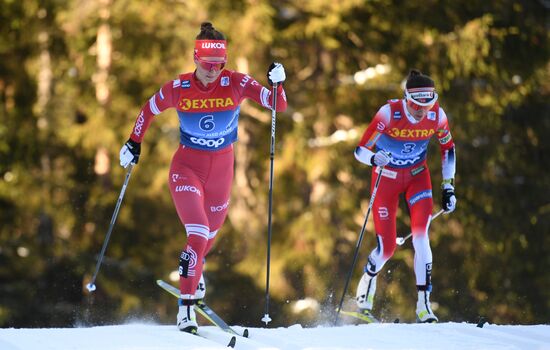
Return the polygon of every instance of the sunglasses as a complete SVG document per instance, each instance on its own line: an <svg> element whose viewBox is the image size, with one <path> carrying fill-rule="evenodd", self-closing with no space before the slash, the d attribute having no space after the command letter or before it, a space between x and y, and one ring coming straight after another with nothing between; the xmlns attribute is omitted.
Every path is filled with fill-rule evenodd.
<svg viewBox="0 0 550 350"><path fill-rule="evenodd" d="M424 111L429 111L435 104L435 102L431 104L427 105L420 105L414 102L415 101L411 99L407 99L406 102L409 107L414 110L417 111L423 110Z"/></svg>
<svg viewBox="0 0 550 350"><path fill-rule="evenodd" d="M222 70L225 66L226 62L225 61L219 62L221 61L210 61L204 60L200 58L195 54L194 57L198 64L201 68L207 71L213 71L211 70L217 71Z"/></svg>

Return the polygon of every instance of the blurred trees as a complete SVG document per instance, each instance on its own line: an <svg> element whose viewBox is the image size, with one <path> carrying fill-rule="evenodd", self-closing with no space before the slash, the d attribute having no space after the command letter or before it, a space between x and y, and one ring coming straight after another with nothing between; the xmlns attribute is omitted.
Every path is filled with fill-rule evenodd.
<svg viewBox="0 0 550 350"><path fill-rule="evenodd" d="M229 38L229 68L249 73L265 84L265 70L273 59L286 64L289 110L278 117L275 168L272 267L272 314L276 325L323 323L324 310L333 310L335 295L339 297L368 204L370 169L356 162L352 154L359 137L378 108L389 98L400 98L407 70L415 66L435 78L443 107L449 116L458 154L457 194L459 202L457 212L434 221L431 232L434 260L434 298L441 320L472 321L480 314L494 322L537 323L549 321L550 246L549 157L549 81L548 3L544 1L464 1L453 3L385 0L367 1L176 1L138 2L126 0L1 1L0 10L0 325L26 327L105 323L147 317L172 323L176 302L153 284L156 278L169 279L186 238L175 212L166 183L169 163L178 142L178 125L174 110L158 116L145 138L142 157L132 177L93 295L86 294L82 288L91 276L125 174L118 164L118 152L141 106L166 81L193 68L192 47L201 22L209 20ZM234 188L229 217L207 262L208 301L232 323L258 325L263 309L269 156L270 112L246 101L241 113ZM379 316L412 320L415 295L411 245L400 248L381 274L375 308ZM435 146L430 156L436 208L439 200L440 162ZM361 254L360 266L375 243L370 222ZM403 206L397 227L402 234L408 233L408 219ZM296 300L309 300L313 307L303 312ZM361 273L357 266L350 296Z"/></svg>

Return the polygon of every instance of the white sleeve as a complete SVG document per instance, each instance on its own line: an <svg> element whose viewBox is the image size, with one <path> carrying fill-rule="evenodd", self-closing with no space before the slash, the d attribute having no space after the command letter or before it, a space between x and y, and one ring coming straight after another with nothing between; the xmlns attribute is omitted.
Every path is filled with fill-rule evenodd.
<svg viewBox="0 0 550 350"><path fill-rule="evenodd" d="M438 115L439 113L438 129L443 128L446 126L448 127L448 119L446 113L442 107L440 107L439 110Z"/></svg>
<svg viewBox="0 0 550 350"><path fill-rule="evenodd" d="M456 170L456 160L455 149L454 144L452 147L442 152L442 177L444 181L446 181L454 179ZM448 119L444 110L440 106L439 113L439 123L438 128L443 128L448 129ZM449 130L448 138L452 140L452 137Z"/></svg>
<svg viewBox="0 0 550 350"><path fill-rule="evenodd" d="M360 162L367 165L372 166L371 161L372 157L375 153L368 149L368 148L362 146L358 146L360 147L357 147L354 153L356 159Z"/></svg>
<svg viewBox="0 0 550 350"><path fill-rule="evenodd" d="M377 113L378 114L379 114L382 119L382 121L385 125L386 126L390 124L391 118L391 108L389 104L386 104L382 106Z"/></svg>

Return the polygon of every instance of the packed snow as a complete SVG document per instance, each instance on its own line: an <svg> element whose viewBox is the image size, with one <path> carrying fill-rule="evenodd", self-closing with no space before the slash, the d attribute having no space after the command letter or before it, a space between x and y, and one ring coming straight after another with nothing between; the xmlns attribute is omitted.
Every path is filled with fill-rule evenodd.
<svg viewBox="0 0 550 350"><path fill-rule="evenodd" d="M235 349L289 350L300 349L306 350L337 349L459 349L463 350L470 349L534 349L539 350L550 349L550 325L539 325L519 326L486 324L481 328L469 323L407 324L379 323L381 324L347 325L335 327L325 326L310 328L294 325L287 328L249 328L250 338L237 337ZM212 326L201 326L198 331L206 338L181 332L173 325L127 324L84 328L22 329L0 329L0 350L7 350L126 350L180 350L203 349L227 349L226 345L232 336ZM245 328L234 326L235 331L242 332Z"/></svg>

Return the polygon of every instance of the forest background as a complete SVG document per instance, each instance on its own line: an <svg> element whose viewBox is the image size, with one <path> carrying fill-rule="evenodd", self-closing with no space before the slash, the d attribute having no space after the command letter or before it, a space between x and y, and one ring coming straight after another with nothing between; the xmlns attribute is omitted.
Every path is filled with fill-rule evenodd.
<svg viewBox="0 0 550 350"><path fill-rule="evenodd" d="M134 170L98 279L96 293L88 294L83 286L90 280L126 171L118 165L118 154L142 105L166 82L193 68L192 49L201 21L210 21L229 39L229 68L247 73L266 86L266 69L274 59L285 64L288 111L277 115L271 279L271 325L315 324L337 305L369 202L370 168L357 162L352 154L361 135L378 108L389 99L403 97L402 83L410 68L417 68L435 78L442 106L447 112L457 149L456 212L433 221L430 234L434 256L434 308L442 321L475 321L480 314L497 323L529 324L550 322L550 121L549 0L469 0L459 1L339 0L236 1L188 0L139 1L129 0L0 0L0 327L44 327L118 323L138 317L172 324L177 310L175 300L154 285L157 278L173 280L186 235L174 209L167 185L169 162L178 144L178 120L173 109L156 117L144 140L140 161ZM207 260L207 301L232 324L259 326L264 306L271 113L247 101L241 110L234 185L228 219L219 233L217 243ZM380 274L375 314L383 318L414 319L415 288L411 242L399 249ZM370 219L348 294L351 299L368 253L376 244ZM439 210L441 170L439 151L434 141L430 153L435 209ZM409 219L401 202L397 232L407 235Z"/></svg>

